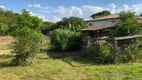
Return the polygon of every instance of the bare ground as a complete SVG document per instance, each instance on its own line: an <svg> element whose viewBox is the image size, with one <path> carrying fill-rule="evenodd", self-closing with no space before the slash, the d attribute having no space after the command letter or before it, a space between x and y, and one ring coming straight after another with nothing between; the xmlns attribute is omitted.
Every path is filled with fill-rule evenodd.
<svg viewBox="0 0 142 80"><path fill-rule="evenodd" d="M0 47L4 47L1 45L5 45L9 44L14 41L14 38L11 36L0 36ZM10 51L9 49L7 50L0 50L0 55L5 55L10 54L11 49Z"/></svg>
<svg viewBox="0 0 142 80"><path fill-rule="evenodd" d="M14 38L11 36L0 36L0 44L8 44L14 41Z"/></svg>

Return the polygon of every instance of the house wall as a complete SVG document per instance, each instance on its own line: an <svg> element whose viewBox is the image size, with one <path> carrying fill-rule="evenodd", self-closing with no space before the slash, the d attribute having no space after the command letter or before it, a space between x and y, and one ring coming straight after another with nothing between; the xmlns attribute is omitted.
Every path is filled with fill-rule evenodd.
<svg viewBox="0 0 142 80"><path fill-rule="evenodd" d="M115 25L118 21L118 19L108 19L110 20L105 20L95 21L91 21L87 22L88 27L100 26L104 26Z"/></svg>

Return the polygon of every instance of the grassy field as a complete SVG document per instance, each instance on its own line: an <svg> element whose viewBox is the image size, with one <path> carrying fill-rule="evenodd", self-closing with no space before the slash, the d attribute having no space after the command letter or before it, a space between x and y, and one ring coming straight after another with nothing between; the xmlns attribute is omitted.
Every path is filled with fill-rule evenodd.
<svg viewBox="0 0 142 80"><path fill-rule="evenodd" d="M9 64L10 60L11 62L12 56L8 55L4 55L0 56L0 80L142 80L142 64L140 63L132 63L117 65L98 65L92 64L85 60L81 60L77 58L69 57L62 59L56 59L49 57L45 54L39 54L36 64L27 66L10 66Z"/></svg>
<svg viewBox="0 0 142 80"><path fill-rule="evenodd" d="M10 62L14 56L9 53L10 52L9 48L6 47L7 43L5 46L4 44L0 51L2 54L0 54L0 80L142 80L142 61L140 61L136 63L118 64L119 65L114 64L108 65L99 65L82 57L78 56L73 56L67 55L61 56L64 54L60 53L58 54L52 53L38 53L38 55L36 61L37 63L32 65L26 66L12 66L11 67ZM81 52L75 52L77 53L72 52L74 53L66 53L69 54L77 54ZM4 52L6 54L3 54ZM60 54L60 57L59 55Z"/></svg>

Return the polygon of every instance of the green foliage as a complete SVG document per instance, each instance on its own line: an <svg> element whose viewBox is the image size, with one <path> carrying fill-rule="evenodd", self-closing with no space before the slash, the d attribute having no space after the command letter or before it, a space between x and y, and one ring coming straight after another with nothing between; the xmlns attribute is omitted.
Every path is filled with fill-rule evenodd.
<svg viewBox="0 0 142 80"><path fill-rule="evenodd" d="M87 26L83 19L76 17L71 17L69 18L63 18L61 21L57 22L55 26L57 30L58 29L60 28L63 29L67 29L71 30L76 31L80 29L86 28Z"/></svg>
<svg viewBox="0 0 142 80"><path fill-rule="evenodd" d="M48 35L50 31L52 31L56 29L55 25L57 25L55 23L51 22L44 22L42 28L41 26L41 31L44 35Z"/></svg>
<svg viewBox="0 0 142 80"><path fill-rule="evenodd" d="M112 63L123 63L134 62L140 60L142 57L142 40L137 40L136 42L128 45L122 46L117 49L117 53L114 53L111 48L106 45L96 45L93 47L89 47L84 50L84 54L88 57L88 59L92 60L96 63L102 64L103 62L103 64Z"/></svg>
<svg viewBox="0 0 142 80"><path fill-rule="evenodd" d="M142 47L141 49L142 44L142 40L137 40L136 42L126 46L121 47L119 50L119 54L117 56L116 54L115 62L118 63L123 63L135 61L139 60L142 56Z"/></svg>
<svg viewBox="0 0 142 80"><path fill-rule="evenodd" d="M90 17L93 19L100 17L106 16L111 14L108 10L104 10L106 11L99 12L91 15Z"/></svg>
<svg viewBox="0 0 142 80"><path fill-rule="evenodd" d="M12 11L5 11L2 9L0 9L0 17L1 15L0 20L0 35L11 35L15 36L19 33L16 32L18 31L24 27L29 27L31 29L35 29L39 30L41 27L43 23L42 19L37 18L39 17L34 16L30 16L29 10L28 12L26 9L24 9L22 10L22 14L13 13Z"/></svg>
<svg viewBox="0 0 142 80"><path fill-rule="evenodd" d="M16 54L14 59L12 60L12 64L17 65L24 65L34 63L34 57L35 57L37 52L39 51L40 47L40 40L42 40L42 36L40 32L40 28L41 28L43 22L42 19L37 18L39 17L34 16L30 16L29 11L28 11L24 9L22 10L22 14L17 16L17 21L15 26L14 24L14 26L10 28L10 34L15 37L16 41L14 42L12 47L13 49L13 53L15 53Z"/></svg>
<svg viewBox="0 0 142 80"><path fill-rule="evenodd" d="M120 36L124 36L138 34L142 33L142 29L140 23L139 24L138 19L134 12L129 11L127 12L122 11L122 12L119 13L120 17L120 19L117 24L116 27L116 29L110 31L110 36L116 37Z"/></svg>
<svg viewBox="0 0 142 80"><path fill-rule="evenodd" d="M113 60L110 47L109 47L106 45L96 45L93 47L89 47L84 50L84 54L88 57L88 59L92 60L96 63L104 63L102 64L112 63L113 61Z"/></svg>
<svg viewBox="0 0 142 80"><path fill-rule="evenodd" d="M81 34L79 32L75 32L70 30L57 29L55 30L54 31L50 33L50 37L51 45L52 45L54 50L57 51L72 51L80 49L81 39Z"/></svg>
<svg viewBox="0 0 142 80"><path fill-rule="evenodd" d="M11 11L5 11L2 9L0 9L0 17L1 15L0 20L0 35L8 35L9 33L9 29L15 25L17 21L17 17L16 19L17 15L16 15Z"/></svg>
<svg viewBox="0 0 142 80"><path fill-rule="evenodd" d="M12 46L13 50L14 51L12 52L16 54L14 59L12 60L12 64L17 65L24 65L34 63L34 57L35 57L37 52L39 51L40 47L40 43L39 43L42 38L42 35L38 32L34 30L29 29L31 28L25 27L19 32L19 36L16 37L16 41L15 41Z"/></svg>

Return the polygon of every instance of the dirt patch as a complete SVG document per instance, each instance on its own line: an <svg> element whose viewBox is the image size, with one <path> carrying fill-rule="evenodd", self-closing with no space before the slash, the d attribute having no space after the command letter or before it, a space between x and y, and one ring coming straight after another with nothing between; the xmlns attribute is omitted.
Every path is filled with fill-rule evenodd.
<svg viewBox="0 0 142 80"><path fill-rule="evenodd" d="M11 36L0 36L0 44L8 44L14 41L14 38Z"/></svg>

